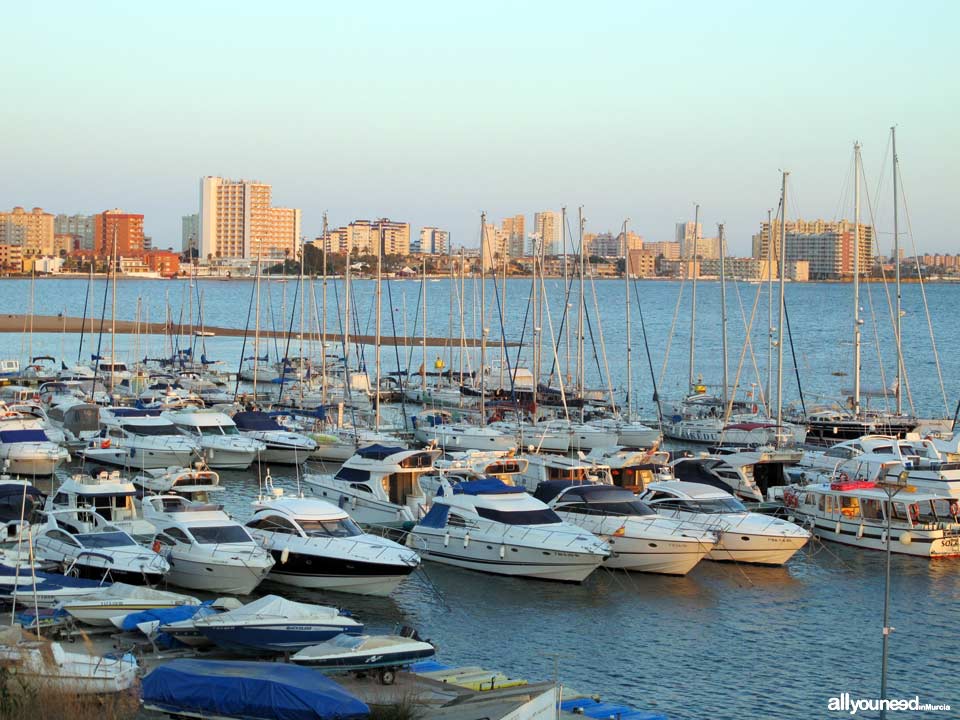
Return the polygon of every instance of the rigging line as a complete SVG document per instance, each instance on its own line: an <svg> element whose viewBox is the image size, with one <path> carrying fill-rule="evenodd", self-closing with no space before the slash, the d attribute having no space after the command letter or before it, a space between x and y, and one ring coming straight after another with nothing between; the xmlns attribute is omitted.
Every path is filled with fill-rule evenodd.
<svg viewBox="0 0 960 720"><path fill-rule="evenodd" d="M102 307L98 338L94 371L94 376L93 391L96 392L96 382L99 372L100 358L101 354L103 333L104 328L107 297L110 284L110 277L108 271L107 281L105 285ZM116 261L111 259L111 265Z"/></svg>
<svg viewBox="0 0 960 720"><path fill-rule="evenodd" d="M653 388L653 394L652 399L656 406L658 422L658 428L662 436L663 430L663 425L662 412L657 385L657 380L652 361L641 300L639 294L638 281L635 277L633 280L634 292L637 304L639 317L644 344L644 347Z"/></svg>
<svg viewBox="0 0 960 720"><path fill-rule="evenodd" d="M92 259L91 262L91 274L85 296L83 315L80 331L80 338L78 351L77 364L81 362L84 337L85 336L84 327L86 323L88 305L91 293L92 279Z"/></svg>
<svg viewBox="0 0 960 720"><path fill-rule="evenodd" d="M280 386L277 399L278 404L282 399L285 387L287 385L286 378L287 374L286 370L292 336L293 325L300 293L300 287L302 278L299 278L296 288L291 310L289 327L288 327L286 343L284 354L281 364ZM303 382L302 376L298 382ZM302 366L302 358L299 366Z"/></svg>
<svg viewBox="0 0 960 720"><path fill-rule="evenodd" d="M254 300L255 288L255 283L251 285L250 300L248 306L248 310L244 332L242 346L240 356L240 364L237 369L234 396L234 402L236 402L239 392L240 377L244 360L245 350L247 343L248 333ZM256 357L253 362L257 362Z"/></svg>
<svg viewBox="0 0 960 720"><path fill-rule="evenodd" d="M803 417L805 418L807 414L806 410L805 401L801 380L799 368L797 361L787 304L784 300L784 316L794 369Z"/></svg>
<svg viewBox="0 0 960 720"><path fill-rule="evenodd" d="M735 282L733 284L735 294L738 302L745 331L745 341L749 347L749 352L755 374L757 381L756 385L759 389L762 402L763 400L763 383L760 374L757 358L752 341L752 324L748 325L744 306L739 288L739 283ZM762 294L763 285L758 283L757 290L758 296ZM732 394L735 394L738 386L736 383L732 389ZM753 391L751 391L751 399L756 400L753 396ZM771 414L768 409L768 416Z"/></svg>
<svg viewBox="0 0 960 720"><path fill-rule="evenodd" d="M571 274L564 294L564 308L558 330L558 334L556 338L557 352L555 355L555 360L548 376L548 386L556 369L558 376L562 376L562 371L559 366L559 362L558 355L560 342L562 341L568 315L570 304L569 300L571 296L574 279L574 274ZM540 286L545 287L542 282Z"/></svg>
<svg viewBox="0 0 960 720"><path fill-rule="evenodd" d="M752 348L749 333L745 339L744 346L741 351L740 357L734 379L733 390L729 395L727 404L724 410L724 426L728 423L733 411L735 396L746 355L749 348ZM749 327L753 326L759 304L760 294L760 285L756 292L749 322Z"/></svg>
<svg viewBox="0 0 960 720"><path fill-rule="evenodd" d="M549 303L544 303L551 341L550 346L553 356L554 363L559 367L559 342L554 343L554 340L559 340L563 333L554 336L554 330L552 320L552 315ZM560 395L565 418L569 423L569 409L567 404L566 397L563 374L558 373ZM546 298L546 291L545 280L541 272L540 280L541 296Z"/></svg>
<svg viewBox="0 0 960 720"><path fill-rule="evenodd" d="M600 338L600 347L603 360L604 371L601 372L601 383L605 377L610 400L610 404L611 412L618 413L614 392L606 351L602 322L597 295L595 283L595 276L591 267L590 272L590 285L593 298L597 322L598 334ZM624 270L626 273L626 260ZM594 346L594 354L596 354L596 349Z"/></svg>
<svg viewBox="0 0 960 720"><path fill-rule="evenodd" d="M832 219L835 221L842 217L842 209L847 207L850 189L854 176L854 170L855 160L852 158L842 181L837 205Z"/></svg>
<svg viewBox="0 0 960 720"><path fill-rule="evenodd" d="M338 283L331 283L334 291L336 311L339 332L341 337L340 343L343 356L344 374L344 393L343 391L344 402L349 410L351 419L351 424L355 438L359 436L359 427L356 420L356 409L351 400L351 389L348 347L346 340L346 335L341 308L338 289Z"/></svg>
<svg viewBox="0 0 960 720"><path fill-rule="evenodd" d="M268 275L267 286L267 301L268 311L271 323L272 338L276 361L280 363L279 348L277 340L276 324L273 305L272 279Z"/></svg>
<svg viewBox="0 0 960 720"><path fill-rule="evenodd" d="M662 387L668 364L673 338L674 337L686 279L686 273L682 271L680 285L671 323L670 331L668 335L661 370L658 381L661 387Z"/></svg>
<svg viewBox="0 0 960 720"><path fill-rule="evenodd" d="M531 281L531 289L527 301L523 319L522 327L516 354L515 367L519 368L520 358L523 347L527 322L530 313L535 284L535 281ZM534 393L536 393L536 388L537 380L535 377L534 382ZM533 323L536 324L536 318L533 318ZM533 262L536 263L536 258Z"/></svg>
<svg viewBox="0 0 960 720"><path fill-rule="evenodd" d="M911 217L903 182L902 173L898 170L898 177L900 192L903 202L903 206L907 227L907 233L910 238L914 254L914 259L918 275L918 281L923 301L929 334L943 402L945 415L949 413L948 404L941 364L937 347L923 276L920 267L915 238L913 233Z"/></svg>
<svg viewBox="0 0 960 720"><path fill-rule="evenodd" d="M493 272L494 293L496 300L502 342L506 342L506 336L504 324L504 318L496 272ZM511 366L509 353L505 353L504 357L507 364L507 371L510 382L510 398L516 409L519 413L519 403L516 396L515 385L515 374ZM483 375L486 369L481 369L481 383L485 382ZM481 423L486 422L481 416Z"/></svg>
<svg viewBox="0 0 960 720"><path fill-rule="evenodd" d="M396 320L392 298L392 288L389 277L387 279L387 284L388 301L390 308L391 326L394 339L395 360L397 365L397 378L399 386L401 409L404 420L404 427L406 427L407 412L406 407L405 389L403 380L403 376L400 365L400 356L396 324ZM377 392L380 392L378 387Z"/></svg>
<svg viewBox="0 0 960 720"><path fill-rule="evenodd" d="M423 288L423 284L418 284L418 293L413 324L414 331L417 328L418 324ZM413 344L408 345L407 370L407 380L410 381L410 372L413 360L412 358L415 348ZM421 388L421 398L426 397L424 395L426 388Z"/></svg>

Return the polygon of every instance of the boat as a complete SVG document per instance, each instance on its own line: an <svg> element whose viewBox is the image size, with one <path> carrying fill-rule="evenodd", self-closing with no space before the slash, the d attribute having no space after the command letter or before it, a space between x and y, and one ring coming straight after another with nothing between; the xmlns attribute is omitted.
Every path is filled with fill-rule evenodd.
<svg viewBox="0 0 960 720"><path fill-rule="evenodd" d="M434 500L429 511L410 532L407 541L424 559L487 573L568 582L583 582L611 553L609 546L589 532L562 520L555 512L520 488L492 478L444 485Z"/></svg>
<svg viewBox="0 0 960 720"><path fill-rule="evenodd" d="M12 474L32 477L37 476L51 476L62 464L70 459L70 453L48 437L41 420L16 411L0 403L0 461L5 471Z"/></svg>
<svg viewBox="0 0 960 720"><path fill-rule="evenodd" d="M110 584L95 580L84 579L24 566L18 568L0 561L0 600L28 607L36 606L46 608L52 607L60 602L79 598L97 593Z"/></svg>
<svg viewBox="0 0 960 720"><path fill-rule="evenodd" d="M305 648L290 657L291 662L330 672L361 671L377 668L397 669L434 656L437 650L433 645L420 639L416 636L396 635L350 635L342 634L322 643Z"/></svg>
<svg viewBox="0 0 960 720"><path fill-rule="evenodd" d="M164 412L163 416L171 420L184 435L196 440L200 446L207 465L214 469L247 469L266 448L265 444L257 440L242 435L233 420L224 413L212 410L185 409Z"/></svg>
<svg viewBox="0 0 960 720"><path fill-rule="evenodd" d="M504 434L511 435L515 440L517 447L533 452L542 452L565 453L569 451L571 438L568 430L549 427L543 424L535 424L522 419L496 419L488 425ZM494 410L494 418L498 417L501 412Z"/></svg>
<svg viewBox="0 0 960 720"><path fill-rule="evenodd" d="M141 584L157 584L170 569L168 562L152 549L140 547L130 535L114 525L92 510L55 510L45 512L46 519L44 523L34 528L34 546L38 557L63 565L66 573L90 579Z"/></svg>
<svg viewBox="0 0 960 720"><path fill-rule="evenodd" d="M99 656L65 651L60 643L51 642L26 633L16 626L0 629L0 667L16 678L16 683L23 688L38 691L58 692L70 695L106 694L127 691L137 681L138 665L134 656L128 652L117 656Z"/></svg>
<svg viewBox="0 0 960 720"><path fill-rule="evenodd" d="M510 485L523 485L520 477L527 469L530 461L517 455L512 451L482 451L473 450L461 452L448 452L434 462L435 473L421 476L419 481L424 492L430 497L436 494L444 478L452 483L488 477L492 477Z"/></svg>
<svg viewBox="0 0 960 720"><path fill-rule="evenodd" d="M249 720L366 720L371 715L368 706L330 679L311 669L288 664L241 661L218 661L180 658L156 667L142 681L142 699L145 710L177 717Z"/></svg>
<svg viewBox="0 0 960 720"><path fill-rule="evenodd" d="M284 653L293 652L329 639L341 633L362 634L363 625L336 608L325 606L296 602L274 595L267 595L259 599L234 610L205 617L195 620L193 626L219 647L240 652L271 653Z"/></svg>
<svg viewBox="0 0 960 720"><path fill-rule="evenodd" d="M168 582L187 589L242 595L248 595L263 581L275 563L270 553L258 544L246 529L227 515L220 505L191 501L179 495L144 496L142 503L144 515L157 529L152 546L165 556L171 567L166 577Z"/></svg>
<svg viewBox="0 0 960 720"><path fill-rule="evenodd" d="M608 468L610 480L613 485L629 489L635 493L642 491L651 481L675 479L669 465L670 453L660 450L655 445L646 450L629 448L618 446L602 449L595 449L586 454L584 461Z"/></svg>
<svg viewBox="0 0 960 720"><path fill-rule="evenodd" d="M555 480L586 481L591 481L609 484L614 484L609 466L591 460L546 454L528 453L520 456L528 462L526 469L520 474L519 479L526 488L532 492L543 482Z"/></svg>
<svg viewBox="0 0 960 720"><path fill-rule="evenodd" d="M51 425L61 431L64 436L64 443L69 451L75 452L87 447L89 443L99 437L100 431L99 416L100 406L86 401L67 390L68 383L45 383L40 392L46 391L53 394L45 396L52 400L46 407L46 414ZM56 394L56 387L64 387L63 394Z"/></svg>
<svg viewBox="0 0 960 720"><path fill-rule="evenodd" d="M461 450L498 450L505 451L515 448L517 440L511 435L503 433L491 426L480 426L462 422L455 422L450 411L438 409L431 409L420 412L413 418L414 436L417 441L426 444L434 444L442 449Z"/></svg>
<svg viewBox="0 0 960 720"><path fill-rule="evenodd" d="M585 452L599 448L606 448L617 446L619 429L610 427L603 427L589 423L580 423L560 418L556 418L535 424L535 429L541 429L558 433L566 433L569 438L568 444L570 451L581 451Z"/></svg>
<svg viewBox="0 0 960 720"><path fill-rule="evenodd" d="M639 500L632 491L615 486L567 481L553 481L540 484L533 496L544 502L562 519L606 540L613 552L605 563L606 567L631 571L684 576L714 549L718 539L717 533L700 529L689 523L659 515Z"/></svg>
<svg viewBox="0 0 960 720"><path fill-rule="evenodd" d="M285 429L269 414L259 411L242 411L234 414L233 419L242 435L257 440L265 445L265 449L259 452L260 462L290 465L300 465L307 461L317 448L317 442L308 436Z"/></svg>
<svg viewBox="0 0 960 720"><path fill-rule="evenodd" d="M192 439L184 436L169 419L159 416L159 411L120 407L101 408L100 417L102 429L99 437L92 441L80 452L87 461L145 470L189 465L200 455L199 445Z"/></svg>
<svg viewBox="0 0 960 720"><path fill-rule="evenodd" d="M372 445L358 450L335 474L306 474L303 481L314 496L333 502L350 513L351 517L362 525L381 526L400 529L420 518L426 511L427 500L419 483L419 477L431 471L434 460L442 453L438 450L409 450L399 447Z"/></svg>
<svg viewBox="0 0 960 720"><path fill-rule="evenodd" d="M661 434L658 430L638 421L633 421L620 418L603 418L589 421L591 425L604 430L611 430L617 433L617 445L627 448L638 449L648 449L658 446L661 440Z"/></svg>
<svg viewBox="0 0 960 720"><path fill-rule="evenodd" d="M187 605L199 605L200 601L195 597L118 582L87 595L63 602L59 606L76 620L89 625L108 627L114 625L113 618L124 618L131 613L152 609L172 608Z"/></svg>
<svg viewBox="0 0 960 720"><path fill-rule="evenodd" d="M153 524L141 517L134 501L136 489L132 482L122 476L118 470L110 471L94 467L88 474L75 474L63 481L55 493L47 498L44 511L92 510L112 525L141 540L151 538L156 531Z"/></svg>
<svg viewBox="0 0 960 720"><path fill-rule="evenodd" d="M759 502L774 498L790 480L788 474L804 456L801 450L788 447L779 448L767 446L755 448L713 448L711 452L676 459L670 466L676 480L711 485L748 501Z"/></svg>
<svg viewBox="0 0 960 720"><path fill-rule="evenodd" d="M211 494L215 495L224 491L217 472L204 468L199 462L197 467L169 467L164 469L146 470L141 474L132 478L132 482L139 491L145 495L178 495L190 500L205 503L212 501Z"/></svg>
<svg viewBox="0 0 960 720"><path fill-rule="evenodd" d="M22 522L27 521L33 516L34 512L42 508L44 501L43 493L28 480L2 475L0 479L0 544L12 540L16 540L20 533L20 526Z"/></svg>
<svg viewBox="0 0 960 720"><path fill-rule="evenodd" d="M861 548L876 550L889 550L894 553L930 558L960 557L960 502L954 497L913 487L905 484L879 483L836 475L832 481L784 488L783 498L787 511L794 517L807 523L818 538Z"/></svg>
<svg viewBox="0 0 960 720"><path fill-rule="evenodd" d="M650 483L638 498L659 514L684 521L693 527L718 532L719 540L707 557L711 560L771 565L783 565L808 542L811 533L793 523L767 515L749 512L743 504L729 493L709 485L674 480Z"/></svg>
<svg viewBox="0 0 960 720"><path fill-rule="evenodd" d="M275 563L267 579L281 584L314 589L322 589L376 596L387 596L420 565L419 556L411 550L387 538L363 532L344 510L324 500L309 498L278 497L256 504L257 511L246 526L252 534L272 555Z"/></svg>

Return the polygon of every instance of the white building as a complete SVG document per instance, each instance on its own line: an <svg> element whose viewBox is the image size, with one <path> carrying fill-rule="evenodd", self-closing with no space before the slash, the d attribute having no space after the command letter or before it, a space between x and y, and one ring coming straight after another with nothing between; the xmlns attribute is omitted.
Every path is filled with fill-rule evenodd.
<svg viewBox="0 0 960 720"><path fill-rule="evenodd" d="M562 213L555 211L542 211L534 214L534 233L542 244L544 255L558 255L562 253Z"/></svg>
<svg viewBox="0 0 960 720"><path fill-rule="evenodd" d="M450 235L449 231L442 230L435 227L425 227L421 229L419 240L411 244L411 252L415 254L448 254L450 245L449 242Z"/></svg>

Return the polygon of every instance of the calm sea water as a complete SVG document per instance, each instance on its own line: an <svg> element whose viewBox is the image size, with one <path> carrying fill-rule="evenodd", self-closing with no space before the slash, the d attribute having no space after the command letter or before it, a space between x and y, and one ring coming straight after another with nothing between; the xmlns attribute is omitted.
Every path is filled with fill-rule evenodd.
<svg viewBox="0 0 960 720"><path fill-rule="evenodd" d="M580 587L484 576L431 564L387 600L308 592L293 595L299 599L346 605L376 629L391 629L397 622L414 626L440 645L440 659L451 664L490 666L524 678L551 678L556 659L561 681L579 690L665 712L672 718L828 718L827 700L843 692L866 698L879 693L884 555L833 545L814 544L781 569L702 563L685 579L598 572ZM960 561L931 562L894 555L891 616L890 695L960 706L960 693L952 663L957 659L960 589ZM794 284L786 288L797 363L805 393L834 395L849 379L852 352L851 287L842 285ZM960 286L932 285L927 290L947 395L942 395L919 287L904 287L904 356L915 412L926 415L953 414L960 364L954 349L960 333L952 317L960 303ZM625 388L625 300L622 282L596 283L598 315L591 309L599 360L588 345L588 384L599 385L600 325L615 389ZM862 294L865 384L880 385L880 366L889 387L896 362L886 295L881 286L869 286ZM648 282L638 286L655 374L661 375L681 284ZM176 321L188 287L185 282L128 281L119 283L117 316L132 320L139 297L153 320L162 319L168 301ZM699 284L696 371L709 382L720 378L719 284ZM201 282L208 325L244 327L252 283ZM686 285L660 393L678 398L686 387L690 285ZM37 313L81 315L87 282L79 279L36 282L35 303ZM743 317L750 317L758 287L741 284L728 286L730 366L734 373L746 343ZM759 296L751 340L756 358L746 353L741 378L747 387L766 383L766 294ZM399 334L414 334L419 282L392 282L383 317L393 316ZM450 322L450 283L427 282L427 326L431 335L446 335ZM254 473L222 473L231 511L243 521L259 486ZM506 338L520 338L530 281L510 280L503 315ZM652 389L635 302L633 309L634 392L649 411ZM264 285L262 325L282 327L281 308L291 308L295 283ZM0 300L8 312L24 312L30 299L28 281L0 281ZM77 358L77 336L34 336L32 351ZM354 287L359 329L372 332L373 283L361 280ZM207 355L236 363L242 340L213 338L207 342ZM467 336L479 335L478 294L468 281L465 320ZM563 302L560 281L547 281L554 332L559 328ZM31 340L6 334L3 357L26 357ZM798 398L790 353L786 354L785 400ZM140 339L139 354L158 355L165 341ZM491 284L490 338L502 336ZM334 287L343 303L342 287L329 283L330 328L336 326ZM279 483L295 492L296 472L274 472ZM420 367L419 347L408 358L400 349L401 366ZM118 336L117 349L126 353L135 340ZM383 351L384 364L396 366L394 350ZM96 308L101 307L103 283L97 284ZM454 334L459 335L459 311L454 312ZM563 364L566 343L559 342L558 356ZM929 717L957 717L955 711ZM545 316L542 333L551 336ZM385 318L385 335L394 332Z"/></svg>

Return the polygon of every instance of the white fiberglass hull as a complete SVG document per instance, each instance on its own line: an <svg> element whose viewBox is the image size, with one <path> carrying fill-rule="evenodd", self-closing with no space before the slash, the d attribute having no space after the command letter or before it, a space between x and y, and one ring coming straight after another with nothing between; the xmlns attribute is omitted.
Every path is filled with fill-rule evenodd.
<svg viewBox="0 0 960 720"><path fill-rule="evenodd" d="M236 469L243 470L249 468L253 463L256 458L256 450L225 449L220 447L212 447L204 445L203 452L206 463L211 469Z"/></svg>
<svg viewBox="0 0 960 720"><path fill-rule="evenodd" d="M267 581L294 587L309 589L325 590L378 597L385 597L390 595L408 575L404 574L389 576L350 576L316 575L312 576L290 573L274 570L267 576Z"/></svg>
<svg viewBox="0 0 960 720"><path fill-rule="evenodd" d="M782 565L789 561L808 541L808 537L797 536L754 535L735 530L723 532L715 548L707 556L709 560L769 565Z"/></svg>
<svg viewBox="0 0 960 720"><path fill-rule="evenodd" d="M607 567L635 572L641 572L674 575L686 575L714 549L713 542L663 540L659 539L627 537L615 537L607 540L614 554L604 563Z"/></svg>
<svg viewBox="0 0 960 720"><path fill-rule="evenodd" d="M148 469L164 469L170 467L189 467L196 458L196 454L192 451L158 450L129 449L125 448L87 448L82 453L85 459L92 463L107 464L125 468Z"/></svg>
<svg viewBox="0 0 960 720"><path fill-rule="evenodd" d="M66 461L70 459L67 451L51 443L17 443L0 447L0 460L5 466L5 472L12 475L33 476L51 476Z"/></svg>
<svg viewBox="0 0 960 720"><path fill-rule="evenodd" d="M230 561L194 559L177 554L169 557L171 568L165 578L168 583L182 588L235 595L247 595L254 591L267 576L273 564L260 559L245 563L240 557Z"/></svg>
<svg viewBox="0 0 960 720"><path fill-rule="evenodd" d="M892 527L890 537L890 551L894 553L929 558L960 557L960 535L945 536L942 530L923 530ZM886 527L862 524L858 521L844 520L837 521L825 518L813 518L802 513L801 516L813 523L812 532L820 539L872 550L886 551Z"/></svg>

